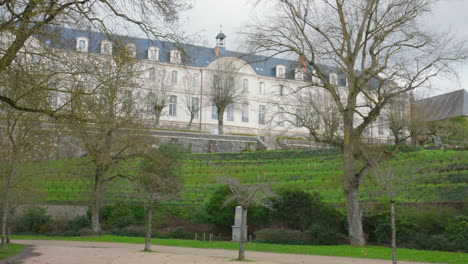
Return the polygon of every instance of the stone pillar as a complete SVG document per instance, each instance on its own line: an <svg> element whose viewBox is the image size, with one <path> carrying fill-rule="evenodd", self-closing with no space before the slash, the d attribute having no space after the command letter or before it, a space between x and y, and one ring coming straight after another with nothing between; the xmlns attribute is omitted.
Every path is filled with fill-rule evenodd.
<svg viewBox="0 0 468 264"><path fill-rule="evenodd" d="M235 219L234 224L232 227L232 241L236 242L240 242L241 226L242 211L242 207L241 206L237 206L235 209ZM246 235L244 236L247 241L247 225L244 234ZM246 219L248 218L245 215Z"/></svg>

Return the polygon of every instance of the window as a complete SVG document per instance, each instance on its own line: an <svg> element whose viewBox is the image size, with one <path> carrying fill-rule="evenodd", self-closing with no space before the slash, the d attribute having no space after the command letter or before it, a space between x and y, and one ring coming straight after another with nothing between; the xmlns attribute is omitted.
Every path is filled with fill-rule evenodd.
<svg viewBox="0 0 468 264"><path fill-rule="evenodd" d="M260 94L265 94L265 83L264 82L260 82L259 91Z"/></svg>
<svg viewBox="0 0 468 264"><path fill-rule="evenodd" d="M303 80L304 78L304 74L302 69L301 68L297 68L299 69L296 69L295 79L298 80Z"/></svg>
<svg viewBox="0 0 468 264"><path fill-rule="evenodd" d="M308 114L303 112L305 111L299 108L298 107L295 111L295 121L294 125L298 128L303 127L303 123L302 121L305 113L306 115Z"/></svg>
<svg viewBox="0 0 468 264"><path fill-rule="evenodd" d="M158 61L159 57L159 49L155 47L149 47L148 50L148 55L147 53L148 59L149 60Z"/></svg>
<svg viewBox="0 0 468 264"><path fill-rule="evenodd" d="M136 55L136 48L135 44L131 43L130 43L126 45L126 51L128 56L131 57L135 57Z"/></svg>
<svg viewBox="0 0 468 264"><path fill-rule="evenodd" d="M193 76L193 87L197 88L200 87L200 75L198 73L194 73Z"/></svg>
<svg viewBox="0 0 468 264"><path fill-rule="evenodd" d="M258 123L261 124L265 124L265 106L263 105L259 105L258 119Z"/></svg>
<svg viewBox="0 0 468 264"><path fill-rule="evenodd" d="M378 132L379 136L383 136L384 134L384 123L382 118L378 118Z"/></svg>
<svg viewBox="0 0 468 264"><path fill-rule="evenodd" d="M282 96L284 95L284 87L285 86L281 85L279 87L279 95Z"/></svg>
<svg viewBox="0 0 468 264"><path fill-rule="evenodd" d="M279 78L285 78L285 66L279 65L276 68L276 77Z"/></svg>
<svg viewBox="0 0 468 264"><path fill-rule="evenodd" d="M175 70L173 70L171 76L171 83L173 84L177 84L178 80L178 72Z"/></svg>
<svg viewBox="0 0 468 264"><path fill-rule="evenodd" d="M232 103L228 105L226 111L227 117L227 121L234 121L234 107Z"/></svg>
<svg viewBox="0 0 468 264"><path fill-rule="evenodd" d="M174 118L177 114L177 96L173 95L172 94L169 98L169 116L174 116Z"/></svg>
<svg viewBox="0 0 468 264"><path fill-rule="evenodd" d="M197 97L192 97L192 103L191 101L192 107L192 109L194 113L194 118L197 119L199 118L199 98Z"/></svg>
<svg viewBox="0 0 468 264"><path fill-rule="evenodd" d="M212 119L213 119L217 120L218 118L217 108L216 105L213 104L212 107Z"/></svg>
<svg viewBox="0 0 468 264"><path fill-rule="evenodd" d="M244 103L243 105L242 103L242 122L249 122L249 107L248 103Z"/></svg>
<svg viewBox="0 0 468 264"><path fill-rule="evenodd" d="M83 52L87 52L88 50L88 39L84 37L78 37L76 40L76 49L79 51Z"/></svg>
<svg viewBox="0 0 468 264"><path fill-rule="evenodd" d="M285 117L284 119L284 114L282 113L278 115L278 126L280 127L284 127L284 121Z"/></svg>
<svg viewBox="0 0 468 264"><path fill-rule="evenodd" d="M112 43L108 40L103 40L101 43L101 54L111 55L112 53Z"/></svg>
<svg viewBox="0 0 468 264"><path fill-rule="evenodd" d="M173 63L181 63L181 52L178 50L173 50L171 51L170 52L170 62Z"/></svg>
<svg viewBox="0 0 468 264"><path fill-rule="evenodd" d="M243 82L243 91L244 93L248 93L249 85L249 81L248 79L244 79Z"/></svg>
<svg viewBox="0 0 468 264"><path fill-rule="evenodd" d="M321 79L317 76L317 72L314 70L312 73L312 82L315 84L321 83L320 80Z"/></svg>
<svg viewBox="0 0 468 264"><path fill-rule="evenodd" d="M153 81L156 80L156 70L154 68L150 68L149 71L149 80Z"/></svg>
<svg viewBox="0 0 468 264"><path fill-rule="evenodd" d="M330 84L333 85L338 85L338 77L336 73L330 73L329 78Z"/></svg>

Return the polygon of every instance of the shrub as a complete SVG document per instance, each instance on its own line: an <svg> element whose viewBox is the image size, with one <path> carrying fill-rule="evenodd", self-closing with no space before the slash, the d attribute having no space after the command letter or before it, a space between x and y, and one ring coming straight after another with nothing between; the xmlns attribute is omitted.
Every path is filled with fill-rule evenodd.
<svg viewBox="0 0 468 264"><path fill-rule="evenodd" d="M37 233L41 232L41 227L43 227L42 230L44 232L52 228L49 226L53 223L50 217L47 213L46 209L36 206L32 206L24 209L22 215L18 219L16 224L16 228L17 232L33 232Z"/></svg>
<svg viewBox="0 0 468 264"><path fill-rule="evenodd" d="M313 224L306 232L308 244L317 245L333 245L348 244L349 242L347 235L336 231L328 225L322 224Z"/></svg>
<svg viewBox="0 0 468 264"><path fill-rule="evenodd" d="M140 226L132 225L121 229L115 230L113 232L114 235L126 236L135 237L144 237L146 234L146 227L144 226ZM154 233L153 231L152 234Z"/></svg>
<svg viewBox="0 0 468 264"><path fill-rule="evenodd" d="M344 232L345 222L345 216L339 212L333 207L323 202L321 196L315 192L311 194L299 189L288 189L280 191L279 197L273 200L273 211L272 216L273 220L279 221L282 225L292 229L303 231L310 227L311 225L324 226L324 229L331 230L338 233Z"/></svg>
<svg viewBox="0 0 468 264"><path fill-rule="evenodd" d="M255 233L256 237L255 241L257 242L264 243L283 244L300 245L307 244L307 235L303 232L295 230L283 229L262 229Z"/></svg>
<svg viewBox="0 0 468 264"><path fill-rule="evenodd" d="M135 216L136 214L138 218L144 218L144 209L141 213L142 208L137 206L129 203L122 202L118 202L113 205L104 207L103 210L103 222L110 224L114 228L120 229L133 225L137 224L137 220Z"/></svg>
<svg viewBox="0 0 468 264"><path fill-rule="evenodd" d="M91 225L90 220L88 216L79 216L69 221L67 229L73 231L77 231L83 228L89 228Z"/></svg>
<svg viewBox="0 0 468 264"><path fill-rule="evenodd" d="M192 221L196 223L213 224L220 229L227 233L231 231L231 227L234 221L235 211L235 202L224 206L224 202L231 192L228 186L221 186L215 190L205 205L198 210L197 211L192 218ZM252 207L248 209L247 225L249 225L249 229L255 227L264 226L270 222L270 214L268 209L261 207Z"/></svg>
<svg viewBox="0 0 468 264"><path fill-rule="evenodd" d="M191 233L185 231L183 227L176 227L169 231L166 235L167 238L182 239L190 239L193 237Z"/></svg>

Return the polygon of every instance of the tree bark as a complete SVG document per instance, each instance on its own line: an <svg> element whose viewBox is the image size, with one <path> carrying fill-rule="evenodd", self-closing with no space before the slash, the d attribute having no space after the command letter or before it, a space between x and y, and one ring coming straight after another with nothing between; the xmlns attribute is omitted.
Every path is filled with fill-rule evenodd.
<svg viewBox="0 0 468 264"><path fill-rule="evenodd" d="M160 119L162 112L162 110L159 110L155 108L155 127L158 128L160 127Z"/></svg>
<svg viewBox="0 0 468 264"><path fill-rule="evenodd" d="M145 251L151 251L151 243L152 225L152 219L153 205L151 204L150 203L147 207L147 212L146 218L147 216L146 225L145 244L144 252Z"/></svg>
<svg viewBox="0 0 468 264"><path fill-rule="evenodd" d="M1 232L1 252L6 252L7 236L8 211L9 203L8 196L12 180L15 172L14 171L14 167L13 154L10 154L10 162L7 174L7 180L6 180L3 192L4 192L4 196L2 200L3 201L2 208Z"/></svg>
<svg viewBox="0 0 468 264"><path fill-rule="evenodd" d="M244 260L245 258L245 247L246 239L245 235L247 219L247 209L242 208L241 224L240 237L239 247L238 260Z"/></svg>
<svg viewBox="0 0 468 264"><path fill-rule="evenodd" d="M192 112L190 115L189 125L188 123L188 128L190 128L194 119L194 115Z"/></svg>
<svg viewBox="0 0 468 264"><path fill-rule="evenodd" d="M358 194L360 182L360 175L357 174L354 163L354 143L349 141L347 143L345 137L345 142L343 147L344 161L344 191L346 202L348 224L350 241L351 245L356 246L364 246L365 244L364 234L362 226L362 214L358 198Z"/></svg>
<svg viewBox="0 0 468 264"><path fill-rule="evenodd" d="M6 251L7 237L7 223L8 207L9 205L7 197L8 192L5 192L4 202L2 206L2 225L1 244L1 252L5 252Z"/></svg>
<svg viewBox="0 0 468 264"><path fill-rule="evenodd" d="M102 230L100 224L100 210L102 205L103 185L103 171L102 166L98 166L96 169L95 175L95 179L94 194L92 208L92 214L91 218L92 230L96 233L100 233Z"/></svg>
<svg viewBox="0 0 468 264"><path fill-rule="evenodd" d="M219 113L218 114L218 134L224 134L224 124L223 115Z"/></svg>
<svg viewBox="0 0 468 264"><path fill-rule="evenodd" d="M393 264L397 264L397 260L396 243L396 227L395 220L396 216L395 211L395 202L393 198L392 197L390 202L391 204L391 220L392 238L392 243L391 241L392 247L392 262Z"/></svg>

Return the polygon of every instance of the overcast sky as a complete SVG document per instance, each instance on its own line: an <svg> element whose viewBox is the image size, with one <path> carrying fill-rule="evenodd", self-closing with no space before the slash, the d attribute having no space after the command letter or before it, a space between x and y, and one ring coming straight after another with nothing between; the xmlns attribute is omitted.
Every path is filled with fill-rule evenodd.
<svg viewBox="0 0 468 264"><path fill-rule="evenodd" d="M220 32L220 25L222 25L222 31L227 35L226 44L226 48L230 50L239 50L242 44L239 32L241 32L246 25L253 22L256 17L262 18L262 10L253 8L252 3L255 0L194 0L194 8L188 12L184 13L183 17L186 21L184 28L187 34L195 34L199 35L198 41L205 46L215 46L215 36ZM430 16L423 18L424 24L434 30L453 33L459 38L468 41L468 0L442 0L433 7L433 12ZM457 70L460 80L439 77L433 82L432 95L439 94L460 89L464 89L468 90L468 61L457 66Z"/></svg>

